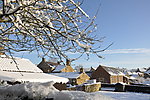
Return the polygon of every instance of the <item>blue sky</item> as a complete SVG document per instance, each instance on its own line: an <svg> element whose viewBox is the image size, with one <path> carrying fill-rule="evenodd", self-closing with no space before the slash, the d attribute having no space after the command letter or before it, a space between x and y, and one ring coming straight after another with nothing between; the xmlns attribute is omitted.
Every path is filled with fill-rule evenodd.
<svg viewBox="0 0 150 100"><path fill-rule="evenodd" d="M114 42L114 43L109 49L106 53L102 53L102 55L106 58L104 59L100 59L98 63L110 66L119 67L133 68L140 67L150 67L150 16L150 0L85 0L86 4L83 7L85 6L85 10L89 12L90 13L94 14L94 10L98 9L99 3L101 4L99 12L97 16L96 22L98 25L97 35L102 36L106 36L106 38L103 44L103 46L105 46L112 42Z"/></svg>
<svg viewBox="0 0 150 100"><path fill-rule="evenodd" d="M150 67L150 0L84 0L82 7L87 13L89 15L92 17L96 12L100 3L100 6L99 12L95 21L98 25L98 30L97 28L96 34L100 37L106 36L106 37L102 45L102 49L109 45L110 43L114 42L114 44L105 52L101 53L101 55L106 58L104 59L99 59L93 55L89 56L92 58L88 61L86 61L85 57L73 63L77 65L81 64L85 67L92 67L90 66L96 67L100 64L109 66L118 67L132 68L143 67ZM30 59L35 64L39 63L41 59L34 56L36 54L29 54L31 55L24 54L23 57L26 58ZM72 56L76 56L74 55L69 55Z"/></svg>

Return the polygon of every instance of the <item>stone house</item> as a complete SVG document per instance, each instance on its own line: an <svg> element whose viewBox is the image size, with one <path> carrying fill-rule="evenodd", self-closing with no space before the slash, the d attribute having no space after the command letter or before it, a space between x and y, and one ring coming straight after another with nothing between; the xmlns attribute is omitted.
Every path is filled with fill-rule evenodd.
<svg viewBox="0 0 150 100"><path fill-rule="evenodd" d="M91 78L82 70L80 71L82 72L68 72L54 73L48 73L50 74L61 77L68 78L69 80L68 84L75 85L79 85L84 83Z"/></svg>
<svg viewBox="0 0 150 100"><path fill-rule="evenodd" d="M59 62L55 63L55 62L46 61L45 58L42 58L42 61L36 66L39 68L45 73L50 73L54 70L56 66L60 65Z"/></svg>
<svg viewBox="0 0 150 100"><path fill-rule="evenodd" d="M148 68L147 71L144 72L144 78L150 78L150 68Z"/></svg>
<svg viewBox="0 0 150 100"><path fill-rule="evenodd" d="M103 66L99 65L99 67L92 73L91 78L92 79L96 79L98 83L99 82L112 84L115 83L128 83L128 78L126 77L125 76L120 70L116 68Z"/></svg>
<svg viewBox="0 0 150 100"><path fill-rule="evenodd" d="M90 77L91 77L91 74L97 69L92 67L90 68L84 68L85 73Z"/></svg>
<svg viewBox="0 0 150 100"><path fill-rule="evenodd" d="M66 60L66 65L57 65L53 71L51 72L55 73L68 72L75 72L75 71L71 66L71 62L68 60Z"/></svg>

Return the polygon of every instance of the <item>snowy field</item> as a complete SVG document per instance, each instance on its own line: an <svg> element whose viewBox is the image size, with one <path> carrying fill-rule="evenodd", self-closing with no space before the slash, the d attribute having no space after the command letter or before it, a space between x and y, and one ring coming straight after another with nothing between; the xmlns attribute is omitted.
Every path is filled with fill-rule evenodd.
<svg viewBox="0 0 150 100"><path fill-rule="evenodd" d="M142 93L126 92L118 92L104 91L99 91L99 93L103 95L108 96L116 100L150 100L150 94Z"/></svg>
<svg viewBox="0 0 150 100"><path fill-rule="evenodd" d="M150 100L150 94L146 93L141 93L127 92L112 92L116 89L114 88L109 88L111 87L107 88L109 87L105 88L101 88L101 91L99 91L100 94L110 97L116 100Z"/></svg>

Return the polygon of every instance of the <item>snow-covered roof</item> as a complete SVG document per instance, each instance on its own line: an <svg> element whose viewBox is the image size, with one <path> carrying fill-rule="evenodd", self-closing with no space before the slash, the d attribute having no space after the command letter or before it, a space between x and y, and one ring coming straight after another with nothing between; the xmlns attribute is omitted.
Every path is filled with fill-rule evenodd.
<svg viewBox="0 0 150 100"><path fill-rule="evenodd" d="M56 66L61 65L59 63L51 62L46 61L46 63L50 66Z"/></svg>
<svg viewBox="0 0 150 100"><path fill-rule="evenodd" d="M111 75L126 75L119 70L119 69L111 67L101 66L102 67Z"/></svg>
<svg viewBox="0 0 150 100"><path fill-rule="evenodd" d="M126 69L127 68L121 68L120 71L126 75L130 75L131 73L131 71Z"/></svg>
<svg viewBox="0 0 150 100"><path fill-rule="evenodd" d="M145 72L145 73L150 74L150 69Z"/></svg>
<svg viewBox="0 0 150 100"><path fill-rule="evenodd" d="M140 72L139 72L133 72L129 75L135 77L136 78L141 77L139 76L144 74Z"/></svg>
<svg viewBox="0 0 150 100"><path fill-rule="evenodd" d="M133 73L129 71L128 70L127 74L130 75Z"/></svg>
<svg viewBox="0 0 150 100"><path fill-rule="evenodd" d="M85 73L86 72L90 72L92 69L96 70L98 68L92 67L88 68L84 68Z"/></svg>
<svg viewBox="0 0 150 100"><path fill-rule="evenodd" d="M142 72L144 72L148 69L144 68L140 68L138 69Z"/></svg>
<svg viewBox="0 0 150 100"><path fill-rule="evenodd" d="M73 78L77 78L81 75L80 74L79 72L63 72L59 73L50 73L48 74L55 75L60 77L71 78L69 79Z"/></svg>
<svg viewBox="0 0 150 100"><path fill-rule="evenodd" d="M19 71L26 72L24 71L31 72L42 72L42 70L40 69L34 64L29 60L28 59L20 58L15 57L14 60L12 58L4 57L2 58L0 58L0 70L5 71Z"/></svg>
<svg viewBox="0 0 150 100"><path fill-rule="evenodd" d="M134 76L130 76L129 79L133 79L132 80L136 79Z"/></svg>
<svg viewBox="0 0 150 100"><path fill-rule="evenodd" d="M61 83L59 82L66 83L68 82L68 79L66 78L56 76L43 73L35 73L21 72L14 72L0 71L0 80L11 81L16 81L23 82L21 81L26 82L47 82L51 81Z"/></svg>
<svg viewBox="0 0 150 100"><path fill-rule="evenodd" d="M52 72L58 72L65 68L67 66L63 65L60 65L56 66L55 70Z"/></svg>
<svg viewBox="0 0 150 100"><path fill-rule="evenodd" d="M91 70L91 68L83 68L85 72L87 72ZM80 69L79 70L80 72Z"/></svg>

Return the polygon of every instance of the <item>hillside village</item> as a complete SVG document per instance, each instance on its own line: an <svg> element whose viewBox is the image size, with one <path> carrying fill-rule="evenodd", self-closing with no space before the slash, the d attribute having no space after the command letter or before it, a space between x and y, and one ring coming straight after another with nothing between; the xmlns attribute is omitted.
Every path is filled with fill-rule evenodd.
<svg viewBox="0 0 150 100"><path fill-rule="evenodd" d="M78 90L88 92L92 92L99 91L101 88L103 84L115 84L119 83L123 84L132 85L138 84L143 85L150 85L150 68L140 68L129 70L122 68L123 69L113 67L100 65L96 67L87 68L79 67L73 68L71 65L71 61L67 59L65 64L60 64L62 63L58 61L56 62L48 61L44 58L42 58L38 65L33 64L30 60L22 58L14 57L7 56L3 51L3 48L1 48L0 57L0 80L1 84L6 83L12 85L24 83L33 82L46 82L53 81L54 83L55 88L59 89L60 90Z"/></svg>
<svg viewBox="0 0 150 100"><path fill-rule="evenodd" d="M46 73L52 74L58 76L65 76L71 80L72 79L68 77L71 75L73 75L77 73L84 74L90 77L91 78L85 77L86 78L84 82L87 80L92 79L96 79L97 82L113 84L118 83L135 84L149 84L150 72L149 74L150 68L140 68L128 70L124 68L118 68L106 66L100 65L96 67L86 68L80 67L82 68L74 69L72 68L70 63L69 60L66 60L66 65L62 65L58 63L54 63L49 61L46 61L43 57L43 60L37 66ZM48 70L45 70L46 69Z"/></svg>
<svg viewBox="0 0 150 100"><path fill-rule="evenodd" d="M99 91L101 87L102 84L115 84L119 83L124 84L130 85L129 84L133 85L137 84L150 85L150 68L140 68L129 70L122 68L123 69L107 66L105 66L101 65L89 68L78 67L78 69L74 69L71 65L71 62L67 59L65 65L60 63L61 62L52 62L48 61L44 58L42 58L42 59L37 66L27 59L15 57L12 58L1 53L0 62L0 80L2 85L5 81L6 83L11 85L29 82L47 82L52 81L56 84L54 84L55 88L59 89L60 90L79 90L89 92Z"/></svg>
<svg viewBox="0 0 150 100"><path fill-rule="evenodd" d="M1 0L0 3L0 100L150 100L150 73L149 58L150 54L149 41L149 33L150 31L148 26L150 26L149 19L150 16L149 11L150 8L149 1L139 1L137 0L133 1L129 0L123 1L114 1L100 0L96 1L88 0ZM82 62L82 58L91 59L88 63ZM107 55L107 59L104 62L100 59ZM140 66L133 69L130 66ZM109 65L103 65L103 63L107 63ZM76 65L81 63L85 65ZM121 67L126 65L126 68ZM41 61L38 61L40 57Z"/></svg>
<svg viewBox="0 0 150 100"><path fill-rule="evenodd" d="M67 100L72 100L72 98L76 98L80 100L80 98L95 98L95 100L100 100L97 98L101 97L104 100L115 100L113 99L95 92L100 92L104 93L103 87L104 88L111 87L115 88L113 91L116 92L123 92L127 91L136 92L150 93L150 68L139 68L131 70L115 68L115 67L106 66L100 65L96 67L86 68L80 67L72 68L70 60L66 59L66 63L62 64L58 61L56 62L48 61L44 58L42 58L38 65L33 64L29 59L14 57L7 56L4 52L0 52L0 86L1 86L0 90L1 92L0 99L4 100L5 99L11 99L15 100L19 98L22 100L26 100L36 98L34 99L40 100L43 98L42 100L47 100L46 98L51 99L49 100L54 100L54 98L57 100L62 100L62 99L66 100L66 98L71 98ZM149 98L147 94L144 97L145 99ZM109 90L109 93L113 93L112 92L112 90ZM132 96L128 95L128 99ZM95 93L93 94L87 94L89 93ZM141 94L140 94L142 99L143 97ZM77 92L74 91L79 91Z"/></svg>

